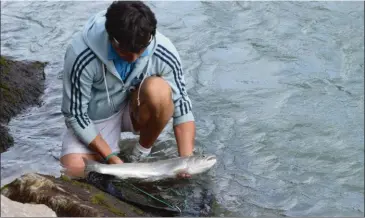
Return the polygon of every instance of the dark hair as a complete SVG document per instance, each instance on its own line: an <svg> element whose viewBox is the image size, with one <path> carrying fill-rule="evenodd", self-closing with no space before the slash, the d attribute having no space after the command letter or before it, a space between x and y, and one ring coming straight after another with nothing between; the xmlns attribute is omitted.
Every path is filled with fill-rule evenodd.
<svg viewBox="0 0 365 218"><path fill-rule="evenodd" d="M147 46L151 36L155 36L157 21L154 14L147 5L140 1L114 1L109 7L106 13L106 18L105 27L111 41L115 38L119 43L120 48L129 52L138 52Z"/></svg>

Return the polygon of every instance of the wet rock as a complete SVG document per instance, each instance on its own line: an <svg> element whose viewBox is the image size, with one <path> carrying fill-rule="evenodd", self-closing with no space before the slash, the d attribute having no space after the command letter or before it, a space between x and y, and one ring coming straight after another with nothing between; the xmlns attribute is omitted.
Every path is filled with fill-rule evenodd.
<svg viewBox="0 0 365 218"><path fill-rule="evenodd" d="M50 208L43 204L25 204L10 200L10 199L2 195L1 196L1 217L56 217L56 213L50 209Z"/></svg>
<svg viewBox="0 0 365 218"><path fill-rule="evenodd" d="M44 88L45 75L44 70L46 63L35 61L16 61L9 57L4 56L0 56L0 65L1 69L0 78L0 103L1 107L0 114L0 139L0 152L4 152L8 148L13 145L13 138L8 134L8 130L6 126L12 117L18 114L28 106L40 104L40 96L43 94Z"/></svg>
<svg viewBox="0 0 365 218"><path fill-rule="evenodd" d="M88 184L73 180L70 180L63 176L57 178L50 176L39 174L30 173L24 175L3 187L1 190L1 194L14 201L25 203L45 204L54 211L56 212L57 216L78 217L102 217L109 216L107 217L125 216L132 217L153 216L127 203L123 202L112 196Z"/></svg>

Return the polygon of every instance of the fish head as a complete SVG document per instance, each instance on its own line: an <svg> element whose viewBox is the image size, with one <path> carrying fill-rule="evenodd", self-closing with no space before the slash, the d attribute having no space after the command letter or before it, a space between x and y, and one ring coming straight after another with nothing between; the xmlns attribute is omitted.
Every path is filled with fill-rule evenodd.
<svg viewBox="0 0 365 218"><path fill-rule="evenodd" d="M193 156L189 157L187 161L188 173L193 175L194 174L198 174L206 171L213 167L217 161L216 156L212 155L206 155L208 156L202 155L204 156Z"/></svg>

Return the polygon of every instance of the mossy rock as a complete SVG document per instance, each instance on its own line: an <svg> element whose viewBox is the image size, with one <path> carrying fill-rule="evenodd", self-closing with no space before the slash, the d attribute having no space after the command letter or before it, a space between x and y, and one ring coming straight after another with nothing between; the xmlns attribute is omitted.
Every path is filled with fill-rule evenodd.
<svg viewBox="0 0 365 218"><path fill-rule="evenodd" d="M7 66L8 64L6 58L2 56L0 56L0 66Z"/></svg>
<svg viewBox="0 0 365 218"><path fill-rule="evenodd" d="M12 200L24 203L29 203L44 204L56 212L57 216L76 217L123 217L127 216L130 217L153 216L152 214L142 212L134 206L127 203L123 202L116 198L88 184L79 181L75 181L63 176L56 178L52 176L37 174L26 174L1 188L1 194L2 194Z"/></svg>
<svg viewBox="0 0 365 218"><path fill-rule="evenodd" d="M6 58L2 56L0 56L0 63L1 73L8 74L9 70L9 64Z"/></svg>
<svg viewBox="0 0 365 218"><path fill-rule="evenodd" d="M105 195L106 194L99 192L101 193L93 194L95 195L91 196L91 199L90 199L93 204L101 205L114 214L118 216L125 217L126 215L126 213L125 213L119 209L107 202Z"/></svg>
<svg viewBox="0 0 365 218"><path fill-rule="evenodd" d="M0 124L0 132L1 140L0 144L2 144L2 146L0 146L0 153L6 151L14 142L14 140L12 136L8 133L8 129L7 127Z"/></svg>
<svg viewBox="0 0 365 218"><path fill-rule="evenodd" d="M4 56L0 56L0 65L1 69L0 78L0 103L1 107L0 114L0 123L7 124L12 117L20 113L29 106L34 106L42 104L40 98L44 91L44 84L45 76L44 69L47 63L36 61L17 61L10 57ZM13 140L0 140L0 151L2 152L13 145ZM0 131L0 139L6 139L10 138L7 131Z"/></svg>
<svg viewBox="0 0 365 218"><path fill-rule="evenodd" d="M3 187L1 187L0 191L1 193L7 189L8 188L8 184L4 185Z"/></svg>

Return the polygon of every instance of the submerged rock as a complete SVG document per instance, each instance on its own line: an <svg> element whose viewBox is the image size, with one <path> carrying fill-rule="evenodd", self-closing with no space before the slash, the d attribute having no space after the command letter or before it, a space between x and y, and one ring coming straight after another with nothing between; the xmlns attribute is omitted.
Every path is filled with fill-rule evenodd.
<svg viewBox="0 0 365 218"><path fill-rule="evenodd" d="M1 196L1 217L56 217L56 213L44 204L25 204L10 200L10 199L2 195Z"/></svg>
<svg viewBox="0 0 365 218"><path fill-rule="evenodd" d="M0 56L0 65L1 69L0 78L0 103L1 107L0 114L0 153L5 151L8 148L13 145L13 138L8 133L7 124L11 118L19 113L28 106L40 104L40 100L39 98L43 93L45 76L44 69L46 64L38 61L16 61L11 59L10 57Z"/></svg>
<svg viewBox="0 0 365 218"><path fill-rule="evenodd" d="M14 201L17 201L23 203L44 204L56 212L57 216L78 217L82 217L86 216L91 217L117 217L126 216L131 217L154 216L141 210L134 206L119 200L116 198L88 184L68 179L67 177L61 176L60 178L44 175L31 173L22 176L5 186L1 189L1 194Z"/></svg>

